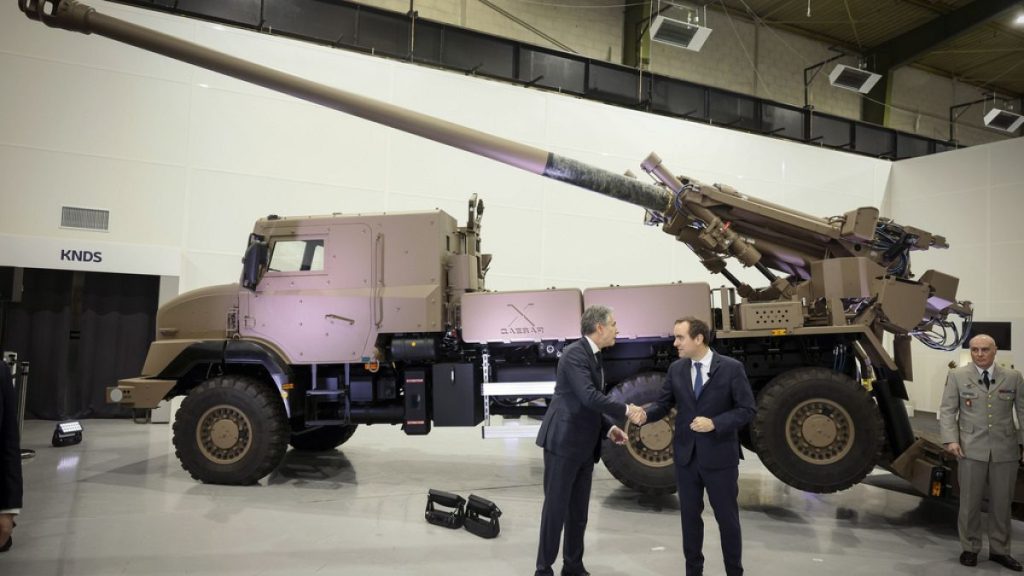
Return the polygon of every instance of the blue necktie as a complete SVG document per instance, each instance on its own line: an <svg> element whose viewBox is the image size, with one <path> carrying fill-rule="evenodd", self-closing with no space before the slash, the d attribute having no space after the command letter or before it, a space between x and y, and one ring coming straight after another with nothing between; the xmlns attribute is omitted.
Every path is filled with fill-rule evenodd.
<svg viewBox="0 0 1024 576"><path fill-rule="evenodd" d="M702 391L703 386L703 382L702 367L700 362L694 363L695 371L695 376L693 389L694 391L695 397L699 398Z"/></svg>

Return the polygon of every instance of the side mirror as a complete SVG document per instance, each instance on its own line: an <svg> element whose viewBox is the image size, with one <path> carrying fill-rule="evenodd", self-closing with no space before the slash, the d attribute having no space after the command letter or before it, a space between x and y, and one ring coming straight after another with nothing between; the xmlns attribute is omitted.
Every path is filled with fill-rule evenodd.
<svg viewBox="0 0 1024 576"><path fill-rule="evenodd" d="M264 237L253 234L250 237L249 243L242 261L243 265L242 274L240 282L243 288L254 291L263 273L266 269L268 264L269 248Z"/></svg>

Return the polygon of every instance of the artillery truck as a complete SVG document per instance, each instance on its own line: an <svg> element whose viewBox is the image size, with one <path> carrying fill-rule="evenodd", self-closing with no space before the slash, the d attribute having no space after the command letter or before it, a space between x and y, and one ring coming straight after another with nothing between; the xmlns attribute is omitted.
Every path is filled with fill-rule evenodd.
<svg viewBox="0 0 1024 576"><path fill-rule="evenodd" d="M709 272L722 275L732 286L713 289L706 283L504 292L484 290L490 256L481 252L482 202L471 198L464 227L443 211L263 218L256 223L245 250L239 283L203 288L183 294L159 308L156 333L140 377L122 380L108 390L109 401L149 409L164 400L184 396L173 427L173 441L182 466L198 481L223 484L252 484L275 470L288 448L325 451L349 441L359 424L399 424L407 435L428 434L433 426L476 426L494 416L540 415L552 391L556 364L564 344L578 338L582 308L602 303L615 308L621 338L606 354L605 371L609 394L640 405L656 397L675 354L670 333L673 318L694 314L713 326L715 349L744 363L759 408L742 441L779 480L804 491L826 493L849 488L880 464L909 479L923 494L950 495L949 465L937 444L915 437L903 401L908 399L904 381L912 379L910 339L948 351L962 343L973 311L969 303L956 300L958 279L936 270L911 275L910 252L948 246L943 237L881 217L874 206L823 219L751 197L723 184L711 185L673 173L652 153L641 165L654 184L293 76L99 13L75 0L18 0L23 13L50 26L98 34L643 207L646 221L688 246ZM626 425L628 444L603 446L604 461L613 475L626 485L649 494L674 492L670 418L641 427ZM743 284L726 265L734 261L765 276L764 287ZM483 436L504 436L509 428L483 426ZM893 335L892 355L882 344L886 331Z"/></svg>

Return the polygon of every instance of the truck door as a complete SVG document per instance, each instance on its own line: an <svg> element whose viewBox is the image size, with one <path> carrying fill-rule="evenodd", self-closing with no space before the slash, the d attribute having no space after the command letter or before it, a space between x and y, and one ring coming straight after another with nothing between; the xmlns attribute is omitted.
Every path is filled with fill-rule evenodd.
<svg viewBox="0 0 1024 576"><path fill-rule="evenodd" d="M240 301L240 332L243 336L267 340L281 350L291 364L358 362L371 355L373 345L371 311L371 230L363 224L347 224L316 227L302 226L292 229L277 227L269 241L270 256L268 268L254 291Z"/></svg>

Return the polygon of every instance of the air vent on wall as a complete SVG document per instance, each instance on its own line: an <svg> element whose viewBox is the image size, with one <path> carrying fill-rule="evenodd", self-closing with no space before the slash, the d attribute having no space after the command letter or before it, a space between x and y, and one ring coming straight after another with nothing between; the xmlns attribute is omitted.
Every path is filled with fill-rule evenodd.
<svg viewBox="0 0 1024 576"><path fill-rule="evenodd" d="M61 217L61 228L67 228L102 231L109 230L109 211L105 210L63 206Z"/></svg>

